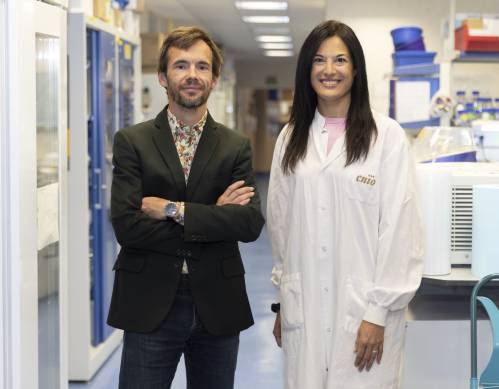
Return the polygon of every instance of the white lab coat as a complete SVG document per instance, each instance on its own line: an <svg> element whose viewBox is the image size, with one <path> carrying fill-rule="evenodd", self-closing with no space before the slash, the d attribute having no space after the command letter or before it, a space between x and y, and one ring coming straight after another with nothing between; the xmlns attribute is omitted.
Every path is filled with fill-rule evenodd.
<svg viewBox="0 0 499 389"><path fill-rule="evenodd" d="M420 284L422 273L422 239L421 222L415 187L415 167L404 131L393 119L374 113L379 135L365 160L345 167L346 153L343 136L336 141L330 153L326 153L327 133L322 134L324 119L317 111L311 128L305 159L297 164L293 175L282 175L281 164L288 133L286 127L280 134L275 148L269 186L267 220L274 258L272 280L280 292L283 349L285 356L285 389L399 389L398 379L405 332L405 309ZM359 372L354 366L354 346L358 329L362 320L385 326L384 352L381 364L375 363L370 371Z"/></svg>

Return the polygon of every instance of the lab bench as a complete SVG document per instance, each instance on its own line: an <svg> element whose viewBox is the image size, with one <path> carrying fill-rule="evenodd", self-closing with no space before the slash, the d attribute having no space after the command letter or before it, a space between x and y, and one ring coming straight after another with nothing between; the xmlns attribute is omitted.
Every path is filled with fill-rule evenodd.
<svg viewBox="0 0 499 389"><path fill-rule="evenodd" d="M424 277L420 288L408 308L407 319L405 354L402 373L402 389L468 389L470 376L470 298L472 290L478 279L472 275L470 267L454 267L449 275ZM479 307L478 334L478 372L482 371L489 359L492 348L492 333L489 321L483 310ZM499 301L499 282L485 288L481 294L492 298L495 302Z"/></svg>

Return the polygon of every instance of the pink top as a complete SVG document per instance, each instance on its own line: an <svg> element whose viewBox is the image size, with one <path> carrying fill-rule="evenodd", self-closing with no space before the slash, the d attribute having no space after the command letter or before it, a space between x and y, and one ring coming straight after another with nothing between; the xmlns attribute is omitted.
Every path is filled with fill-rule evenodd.
<svg viewBox="0 0 499 389"><path fill-rule="evenodd" d="M346 118L325 118L324 128L328 130L328 138L327 153L328 155L336 141L340 136L344 134L345 130L346 122Z"/></svg>

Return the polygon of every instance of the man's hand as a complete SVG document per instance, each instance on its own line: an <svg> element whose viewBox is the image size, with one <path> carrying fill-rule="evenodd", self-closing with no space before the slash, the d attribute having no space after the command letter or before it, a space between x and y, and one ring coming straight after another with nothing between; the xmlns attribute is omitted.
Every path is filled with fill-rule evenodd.
<svg viewBox="0 0 499 389"><path fill-rule="evenodd" d="M367 372L370 370L375 360L380 364L383 352L384 334L384 327L363 320L358 331L354 352L357 354L355 361L355 365L360 372L365 368Z"/></svg>
<svg viewBox="0 0 499 389"><path fill-rule="evenodd" d="M249 203L251 199L254 195L254 187L247 187L243 186L245 181L241 180L235 182L229 186L227 188L223 194L217 199L216 205L220 206L230 204L241 205L245 205Z"/></svg>
<svg viewBox="0 0 499 389"><path fill-rule="evenodd" d="M282 347L281 332L281 320L280 313L278 313L277 312L273 330L273 334L275 338L276 342L279 347Z"/></svg>
<svg viewBox="0 0 499 389"><path fill-rule="evenodd" d="M166 204L169 202L168 200L156 197L144 197L142 200L141 210L146 214L152 218L160 220L166 219L165 208Z"/></svg>

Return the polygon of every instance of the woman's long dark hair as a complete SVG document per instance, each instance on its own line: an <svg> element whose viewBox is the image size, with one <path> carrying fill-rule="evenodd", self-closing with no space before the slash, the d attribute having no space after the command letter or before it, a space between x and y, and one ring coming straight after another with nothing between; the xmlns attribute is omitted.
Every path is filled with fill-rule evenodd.
<svg viewBox="0 0 499 389"><path fill-rule="evenodd" d="M312 123L317 105L317 96L311 84L311 71L314 58L320 46L325 40L334 36L340 37L348 49L353 63L354 77L351 89L351 100L346 120L346 167L362 158L366 158L370 148L372 139L377 137L377 128L370 108L368 87L364 54L360 42L350 27L338 21L330 20L322 23L313 29L306 39L300 51L297 64L295 80L295 89L289 125L291 132L282 162L283 173L288 174L293 172L298 162L306 156L309 133L309 129Z"/></svg>

